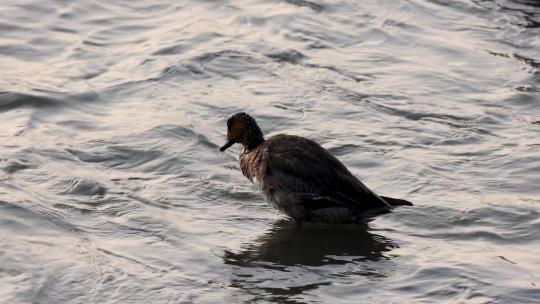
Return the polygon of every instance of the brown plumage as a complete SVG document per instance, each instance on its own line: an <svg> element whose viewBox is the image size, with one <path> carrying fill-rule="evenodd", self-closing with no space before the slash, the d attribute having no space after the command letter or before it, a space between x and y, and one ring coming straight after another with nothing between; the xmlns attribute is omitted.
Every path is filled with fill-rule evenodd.
<svg viewBox="0 0 540 304"><path fill-rule="evenodd" d="M279 134L265 140L261 131L254 119L246 113L237 113L229 118L227 122L227 143L219 149L223 151L236 143L242 144L243 148L240 153L240 164L243 174L252 182L258 185L270 204L297 221L342 223L347 222L361 222L375 215L390 211L392 206L405 205L412 205L409 201L378 196L353 175L342 163L325 149L315 142L309 139L292 135Z"/></svg>

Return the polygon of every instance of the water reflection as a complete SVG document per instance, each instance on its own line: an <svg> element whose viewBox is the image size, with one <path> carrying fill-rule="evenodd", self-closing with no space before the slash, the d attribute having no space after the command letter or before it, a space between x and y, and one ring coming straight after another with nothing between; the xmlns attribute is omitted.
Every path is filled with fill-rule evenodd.
<svg viewBox="0 0 540 304"><path fill-rule="evenodd" d="M272 301L284 303L296 303L293 295L300 295L323 286L333 284L338 277L351 277L358 276L370 280L379 280L387 276L389 268L379 263L392 259L390 253L393 249L399 247L394 242L382 236L370 232L368 227L359 225L336 225L310 224L299 227L289 220L278 220L270 230L237 252L226 251L223 258L225 264L233 266L233 274L230 286L240 289L257 297L264 296L270 296ZM376 262L377 266L372 265Z"/></svg>
<svg viewBox="0 0 540 304"><path fill-rule="evenodd" d="M333 225L311 224L298 227L288 220L278 220L269 231L237 253L226 252L224 257L225 263L245 267L256 267L262 264L271 264L275 267L282 268L295 265L320 266L331 264L343 264L358 261L376 261L389 258L387 253L398 246L383 236L370 233L367 227L360 225Z"/></svg>

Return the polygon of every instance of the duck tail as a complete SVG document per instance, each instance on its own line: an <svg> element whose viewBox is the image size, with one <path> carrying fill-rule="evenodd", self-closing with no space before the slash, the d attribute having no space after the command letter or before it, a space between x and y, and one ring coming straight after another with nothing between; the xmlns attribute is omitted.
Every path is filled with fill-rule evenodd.
<svg viewBox="0 0 540 304"><path fill-rule="evenodd" d="M397 199L383 196L380 197L383 199L389 204L393 207L402 206L412 206L414 205L410 202L406 200L401 199Z"/></svg>

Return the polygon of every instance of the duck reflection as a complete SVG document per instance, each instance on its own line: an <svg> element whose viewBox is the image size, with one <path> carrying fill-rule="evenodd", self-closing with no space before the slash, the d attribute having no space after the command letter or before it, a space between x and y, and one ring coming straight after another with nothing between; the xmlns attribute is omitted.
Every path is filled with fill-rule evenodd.
<svg viewBox="0 0 540 304"><path fill-rule="evenodd" d="M388 263L382 263L391 259L390 252L398 246L389 239L370 232L367 226L354 225L307 224L298 228L293 221L283 219L276 222L269 231L244 247L237 252L226 251L223 257L225 265L238 266L233 268L233 276L230 286L240 289L258 297L270 298L272 302L295 303L294 296L298 296L324 285L330 285L338 277L344 280L357 280L358 276L378 280L385 277L389 271ZM377 267L372 263L377 262Z"/></svg>
<svg viewBox="0 0 540 304"><path fill-rule="evenodd" d="M341 225L307 224L298 228L293 222L284 219L276 222L270 230L239 252L225 252L224 259L225 263L245 267L256 266L261 263L279 265L284 267L296 265L319 266L334 264L344 264L356 261L376 261L389 258L388 252L397 247L395 243L384 237L369 232L368 227L361 225Z"/></svg>

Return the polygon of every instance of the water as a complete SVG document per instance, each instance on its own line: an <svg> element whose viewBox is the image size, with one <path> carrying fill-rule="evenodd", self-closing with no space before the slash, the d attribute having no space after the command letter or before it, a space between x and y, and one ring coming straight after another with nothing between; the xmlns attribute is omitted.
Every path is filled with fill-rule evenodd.
<svg viewBox="0 0 540 304"><path fill-rule="evenodd" d="M5 1L0 6L0 303L540 303L540 91L540 7L535 0L454 1L422 0L396 1L250 0L234 1ZM268 136L281 132L312 137L335 154L361 179L379 194L409 199L416 205L380 217L366 226L306 225L300 229L266 204L261 194L240 174L236 146L223 154L217 149L224 142L226 117L240 110L252 113Z"/></svg>

